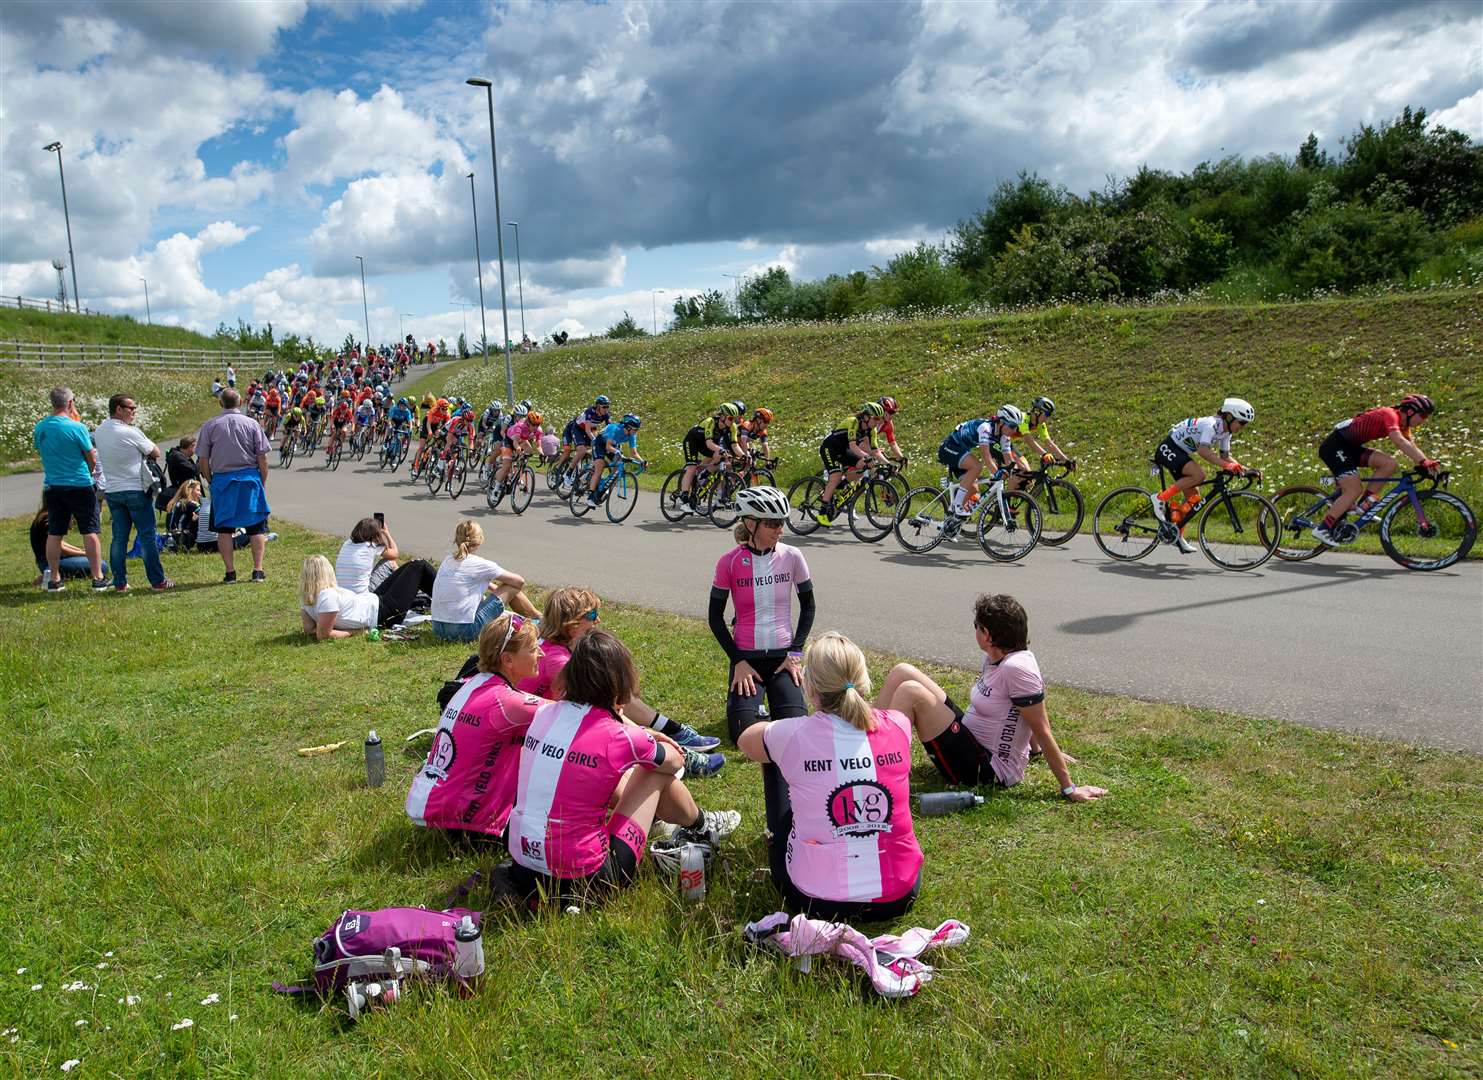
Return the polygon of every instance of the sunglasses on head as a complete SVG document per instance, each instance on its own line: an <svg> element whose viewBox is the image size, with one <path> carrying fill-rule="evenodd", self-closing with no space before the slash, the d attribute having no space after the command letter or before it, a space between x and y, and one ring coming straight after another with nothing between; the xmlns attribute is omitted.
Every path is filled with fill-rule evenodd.
<svg viewBox="0 0 1483 1080"><path fill-rule="evenodd" d="M512 638L514 632L522 627L525 623L525 618L519 615L512 615L506 633L504 636L499 652L503 653L508 646Z"/></svg>
<svg viewBox="0 0 1483 1080"><path fill-rule="evenodd" d="M582 618L594 622L599 621L599 609L595 607L582 615Z"/></svg>

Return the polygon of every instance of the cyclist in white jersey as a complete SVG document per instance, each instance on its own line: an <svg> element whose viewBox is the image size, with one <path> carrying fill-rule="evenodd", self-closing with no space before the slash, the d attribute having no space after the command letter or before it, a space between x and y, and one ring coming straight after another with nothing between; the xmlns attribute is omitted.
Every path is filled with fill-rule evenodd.
<svg viewBox="0 0 1483 1080"><path fill-rule="evenodd" d="M1180 529L1175 543L1180 553L1189 554L1196 550L1183 538L1183 524L1192 518L1200 498L1198 486L1206 481L1206 473L1198 458L1231 473L1260 476L1258 470L1246 470L1231 454L1231 438L1245 429L1254 419L1254 407L1244 399L1228 396L1214 415L1183 420L1175 425L1154 451L1154 463L1169 471L1174 481L1154 499L1154 513L1160 522L1172 523ZM1183 503L1170 503L1178 495Z"/></svg>

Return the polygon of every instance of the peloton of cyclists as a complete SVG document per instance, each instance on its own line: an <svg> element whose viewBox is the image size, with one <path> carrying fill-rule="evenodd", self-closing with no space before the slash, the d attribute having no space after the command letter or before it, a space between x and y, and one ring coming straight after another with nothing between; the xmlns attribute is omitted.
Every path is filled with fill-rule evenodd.
<svg viewBox="0 0 1483 1080"><path fill-rule="evenodd" d="M1425 394L1407 394L1394 408L1385 406L1369 409L1337 424L1320 445L1317 456L1336 478L1340 491L1323 520L1310 531L1314 537L1329 546L1353 542L1358 531L1338 529L1351 505L1362 515L1378 499L1382 481L1395 475L1397 461L1391 454L1367 448L1367 443L1386 438L1431 477L1440 472L1440 462L1428 458L1415 444L1412 432L1431 417L1435 409L1432 399ZM1370 479L1362 484L1357 471L1363 466L1371 469Z"/></svg>
<svg viewBox="0 0 1483 1080"><path fill-rule="evenodd" d="M1217 412L1209 416L1186 419L1176 424L1155 450L1154 462L1169 471L1174 481L1155 497L1154 512L1158 521L1175 525L1178 530L1175 547L1186 555L1196 550L1183 537L1184 524L1192 518L1201 497L1197 487L1206 481L1206 473L1198 459L1204 460L1228 473L1260 476L1258 470L1246 470L1231 454L1231 440L1254 420L1255 408L1245 398L1227 397ZM1183 502L1173 503L1174 496L1180 496Z"/></svg>

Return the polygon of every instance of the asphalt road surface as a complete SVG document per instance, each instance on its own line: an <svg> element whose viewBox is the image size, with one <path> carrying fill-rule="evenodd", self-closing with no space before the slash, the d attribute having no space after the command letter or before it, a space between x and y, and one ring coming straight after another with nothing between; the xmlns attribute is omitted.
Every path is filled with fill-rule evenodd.
<svg viewBox="0 0 1483 1080"><path fill-rule="evenodd" d="M905 655L972 667L979 662L971 626L971 600L982 591L1010 592L1030 611L1032 646L1048 680L1085 689L1211 708L1483 753L1483 567L1476 562L1433 573L1406 571L1386 558L1330 552L1304 565L1272 561L1254 572L1222 572L1200 554L1182 556L1165 546L1137 564L1114 564L1084 535L1060 549L1039 547L1018 564L991 564L970 540L920 556L906 554L890 536L879 545L861 545L843 523L807 538L784 536L806 553L819 601L816 629L839 629L860 643ZM368 463L347 462L331 474L320 455L271 474L267 493L274 515L344 537L359 517L381 510L401 547L436 561L449 550L455 521L463 514L481 521L487 537L481 553L543 585L586 583L608 598L704 618L715 561L731 545L729 535L705 522L666 523L658 512L657 492L645 492L627 522L614 526L600 513L576 520L537 476L538 492L524 516L489 509L474 481L456 502L408 481L405 468L390 478ZM0 477L0 499L7 515L34 508L40 476ZM299 568L275 565L269 546L269 574L297 574Z"/></svg>

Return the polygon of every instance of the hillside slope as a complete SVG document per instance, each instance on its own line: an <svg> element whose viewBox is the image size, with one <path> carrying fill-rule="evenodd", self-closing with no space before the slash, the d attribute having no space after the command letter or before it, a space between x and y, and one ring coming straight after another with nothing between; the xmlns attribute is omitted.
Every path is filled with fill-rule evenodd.
<svg viewBox="0 0 1483 1080"><path fill-rule="evenodd" d="M1479 505L1483 434L1470 426L1483 401L1483 291L1467 291L1275 305L1147 308L1067 307L1033 313L956 320L787 325L666 334L654 339L586 343L516 358L516 388L561 425L598 392L644 417L640 450L657 460L661 473L679 463L682 433L717 402L736 397L777 411L774 444L784 461L779 478L790 480L820 467L815 448L829 426L865 399L890 392L904 405L896 427L917 479L927 483L939 475L935 448L952 425L1012 401L1024 406L1038 393L1050 394L1059 406L1052 434L1081 464L1077 480L1089 494L1147 477L1145 462L1168 427L1181 418L1209 412L1229 393L1248 397L1258 409L1257 422L1234 448L1239 459L1267 471L1267 489L1320 475L1315 446L1334 421L1375 404L1393 402L1406 389L1425 389L1441 409L1421 444L1455 471L1454 489ZM498 359L485 368L473 366L447 379L447 389L482 403L505 394L503 364Z"/></svg>
<svg viewBox="0 0 1483 1080"><path fill-rule="evenodd" d="M60 314L0 307L0 342L12 341L52 343L115 344L183 349L218 349L222 346L216 339L180 327L145 324L123 317ZM236 351L234 345L227 351Z"/></svg>

